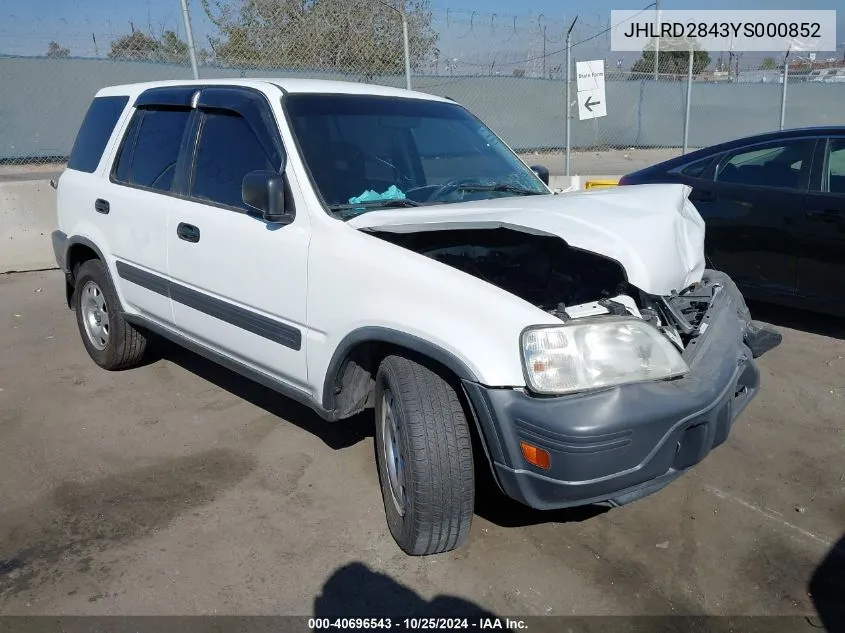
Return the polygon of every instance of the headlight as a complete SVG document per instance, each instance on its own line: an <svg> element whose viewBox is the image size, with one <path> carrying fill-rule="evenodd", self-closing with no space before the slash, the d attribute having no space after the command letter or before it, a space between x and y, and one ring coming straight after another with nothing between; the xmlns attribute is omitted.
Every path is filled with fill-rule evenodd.
<svg viewBox="0 0 845 633"><path fill-rule="evenodd" d="M640 320L626 317L584 318L561 326L529 328L522 334L522 354L529 386L536 392L548 394L561 394L628 383L669 378L685 374L689 368L674 345L654 327Z"/></svg>

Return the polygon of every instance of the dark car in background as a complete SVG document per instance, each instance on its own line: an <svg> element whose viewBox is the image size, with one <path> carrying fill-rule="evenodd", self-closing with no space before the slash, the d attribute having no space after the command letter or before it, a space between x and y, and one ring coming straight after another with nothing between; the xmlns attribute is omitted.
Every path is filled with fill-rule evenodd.
<svg viewBox="0 0 845 633"><path fill-rule="evenodd" d="M689 196L706 222L706 252L710 266L730 274L747 298L845 316L845 126L786 130L747 137L701 149L624 176L618 184L683 183L693 188Z"/></svg>

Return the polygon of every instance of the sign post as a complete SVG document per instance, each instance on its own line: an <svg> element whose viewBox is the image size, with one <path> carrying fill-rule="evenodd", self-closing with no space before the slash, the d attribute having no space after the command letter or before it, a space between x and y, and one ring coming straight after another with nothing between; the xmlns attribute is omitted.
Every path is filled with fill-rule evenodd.
<svg viewBox="0 0 845 633"><path fill-rule="evenodd" d="M576 62L577 88L577 97L579 120L594 119L607 116L606 104L604 60L595 60L593 61Z"/></svg>

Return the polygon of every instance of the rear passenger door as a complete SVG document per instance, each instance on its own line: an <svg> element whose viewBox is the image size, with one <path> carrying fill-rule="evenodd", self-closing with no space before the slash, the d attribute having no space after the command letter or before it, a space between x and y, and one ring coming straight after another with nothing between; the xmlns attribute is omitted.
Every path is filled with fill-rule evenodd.
<svg viewBox="0 0 845 633"><path fill-rule="evenodd" d="M280 171L285 150L268 100L258 92L236 87L205 87L196 102L191 138L195 140L187 158L180 199L171 204L167 243L175 324L183 335L298 389L306 384L305 324L307 253L310 231L307 213L299 212L290 225L269 223L242 202L242 182L245 175L254 170ZM286 201L293 204L289 186Z"/></svg>
<svg viewBox="0 0 845 633"><path fill-rule="evenodd" d="M124 301L127 308L160 322L172 323L173 315L167 288L167 268L168 203L173 199L176 167L192 112L190 106L173 104L172 96L152 90L145 93L136 103L134 112L119 147L109 175L110 182L98 203L106 216L112 241L111 247Z"/></svg>
<svg viewBox="0 0 845 633"><path fill-rule="evenodd" d="M775 294L792 295L796 292L799 244L794 231L801 219L815 144L815 139L796 139L752 145L728 152L720 158L711 185L698 187L693 202L705 220L707 249L714 266L729 274L751 297Z"/></svg>
<svg viewBox="0 0 845 633"><path fill-rule="evenodd" d="M810 189L805 200L804 210L797 233L804 245L799 259L798 290L799 294L816 302L828 303L840 311L845 307L845 137L834 137L820 143Z"/></svg>

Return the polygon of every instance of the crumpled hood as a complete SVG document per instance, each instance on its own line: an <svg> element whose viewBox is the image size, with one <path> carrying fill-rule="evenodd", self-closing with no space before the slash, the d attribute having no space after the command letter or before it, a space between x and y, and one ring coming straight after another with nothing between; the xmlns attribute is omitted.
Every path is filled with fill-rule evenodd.
<svg viewBox="0 0 845 633"><path fill-rule="evenodd" d="M656 295L668 295L701 280L705 266L704 249L705 226L703 219L688 198L691 188L681 184L645 184L554 195L513 197L415 208L388 209L368 212L348 221L349 226L359 229L404 233L440 230L506 228L527 233L560 237L571 247L595 253L617 261L625 270L630 283L644 292Z"/></svg>

